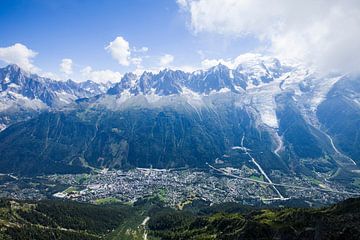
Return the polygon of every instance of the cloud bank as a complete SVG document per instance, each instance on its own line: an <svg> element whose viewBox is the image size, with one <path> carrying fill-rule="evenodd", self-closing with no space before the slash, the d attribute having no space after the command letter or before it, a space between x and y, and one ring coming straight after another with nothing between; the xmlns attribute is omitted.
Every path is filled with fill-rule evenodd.
<svg viewBox="0 0 360 240"><path fill-rule="evenodd" d="M17 43L13 45L12 46L0 48L0 60L1 60L9 64L16 64L20 67L27 71L32 72L37 72L40 70L33 64L33 60L37 55L38 53L30 49L26 46L20 43Z"/></svg>
<svg viewBox="0 0 360 240"><path fill-rule="evenodd" d="M282 58L301 60L305 63L314 64L321 69L328 70L353 71L359 71L360 61L360 13L360 2L356 0L339 1L335 0L305 0L299 1L277 0L225 0L221 1L215 0L178 0L179 7L189 15L190 27L195 34L205 32L240 38L246 36L253 36L260 39L267 52Z"/></svg>
<svg viewBox="0 0 360 240"><path fill-rule="evenodd" d="M117 72L109 70L94 70L89 66L88 66L81 70L81 73L84 78L92 80L99 83L106 83L110 81L111 82L117 82L121 80L122 74L119 72Z"/></svg>
<svg viewBox="0 0 360 240"><path fill-rule="evenodd" d="M65 58L64 60L63 58L60 64L60 71L67 75L71 75L73 73L72 66L73 62L72 59Z"/></svg>
<svg viewBox="0 0 360 240"><path fill-rule="evenodd" d="M111 54L114 59L118 61L119 64L125 66L129 66L130 64L130 51L129 42L124 39L123 37L119 36L109 43L110 44L104 48Z"/></svg>
<svg viewBox="0 0 360 240"><path fill-rule="evenodd" d="M166 67L174 61L174 56L169 54L166 54L160 57L159 65L162 67Z"/></svg>

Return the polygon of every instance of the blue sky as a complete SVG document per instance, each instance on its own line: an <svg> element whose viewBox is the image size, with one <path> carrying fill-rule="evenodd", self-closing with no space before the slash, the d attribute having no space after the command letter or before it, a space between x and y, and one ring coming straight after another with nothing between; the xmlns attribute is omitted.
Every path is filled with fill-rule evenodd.
<svg viewBox="0 0 360 240"><path fill-rule="evenodd" d="M64 79L84 80L90 78L98 81L117 80L124 72L135 71L140 74L143 70L158 70L166 67L190 70L209 67L220 62L232 66L236 65L238 56L248 52L273 55L282 59L292 59L308 64L316 64L318 68L346 71L359 70L360 62L360 3L356 0L339 1L333 0L305 0L299 1L277 0L271 1L251 0L102 0L0 0L0 65L15 63L29 71L42 75Z"/></svg>
<svg viewBox="0 0 360 240"><path fill-rule="evenodd" d="M59 71L59 65L62 59L67 58L72 60L73 74L68 77L81 78L80 73L81 69L90 66L94 70L108 70L121 72L133 71L138 67L134 64L124 66L118 63L104 48L119 35L128 42L132 56L142 58L142 65L144 69L160 68L160 58L166 54L173 55L173 61L167 65L172 67L189 66L196 68L204 58L228 58L236 56L242 52L246 52L254 48L255 41L247 41L247 39L233 39L210 33L194 33L190 28L186 12L181 9L175 0L127 0L123 1L115 0L98 1L94 0L63 0L59 1L37 0L0 0L0 47L4 48L19 43L38 53L33 59L33 63L43 71L54 73L61 77L67 77ZM149 48L147 52L137 52L134 48L140 49L143 47Z"/></svg>

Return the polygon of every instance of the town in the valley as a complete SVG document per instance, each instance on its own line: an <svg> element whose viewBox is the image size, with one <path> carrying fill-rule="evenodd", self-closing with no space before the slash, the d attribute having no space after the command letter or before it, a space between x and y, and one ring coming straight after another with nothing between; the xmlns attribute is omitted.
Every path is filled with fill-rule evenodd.
<svg viewBox="0 0 360 240"><path fill-rule="evenodd" d="M326 176L319 175L318 179L308 177L290 176L284 175L280 172L272 171L270 178L278 180L272 186L259 171L245 166L238 168L225 167L221 168L215 168L210 165L209 169L167 169L137 168L130 170L111 170L105 169L89 174L48 175L29 178L21 178L8 174L0 175L0 189L1 197L17 199L44 199L53 198L68 199L81 202L102 203L120 202L129 204L145 198L156 198L166 205L180 209L195 200L199 200L210 203L235 202L251 205L268 204L266 203L300 200L310 205L327 204L351 197L359 186L355 185L346 186L326 179Z"/></svg>

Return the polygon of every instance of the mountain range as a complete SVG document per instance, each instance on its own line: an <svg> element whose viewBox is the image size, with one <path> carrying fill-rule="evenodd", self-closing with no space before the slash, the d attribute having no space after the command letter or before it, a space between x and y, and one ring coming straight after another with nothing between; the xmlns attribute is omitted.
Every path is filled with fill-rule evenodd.
<svg viewBox="0 0 360 240"><path fill-rule="evenodd" d="M334 179L359 175L360 152L360 77L341 73L320 73L315 69L298 64L282 62L276 58L250 54L246 59L233 68L220 64L211 68L190 73L179 70L165 69L157 73L145 72L139 76L128 72L116 83L105 85L89 81L79 83L71 80L57 81L27 73L15 65L10 65L0 70L0 172L30 175L57 173L70 173L87 172L101 168L119 168L146 167L165 168L188 167L207 167L206 163L233 166L245 164L255 167L253 158L267 174L276 171L289 174L306 174L327 173Z"/></svg>
<svg viewBox="0 0 360 240"><path fill-rule="evenodd" d="M0 119L0 129L4 128L7 125L16 122L17 118L22 119L22 117L30 116L35 112L50 109L58 109L64 107L80 98L93 96L105 92L107 87L106 85L101 85L89 80L81 83L77 83L71 80L63 81L56 81L51 79L40 77L38 75L27 73L16 65L8 65L7 67L0 69L0 110L1 114Z"/></svg>

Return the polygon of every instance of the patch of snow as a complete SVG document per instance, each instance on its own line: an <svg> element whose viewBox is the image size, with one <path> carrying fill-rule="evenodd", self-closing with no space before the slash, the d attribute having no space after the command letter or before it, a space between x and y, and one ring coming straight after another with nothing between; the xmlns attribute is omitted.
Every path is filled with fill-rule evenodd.
<svg viewBox="0 0 360 240"><path fill-rule="evenodd" d="M218 90L213 89L206 95L212 95L220 93L227 93L232 91L228 88L226 87L224 87Z"/></svg>
<svg viewBox="0 0 360 240"><path fill-rule="evenodd" d="M260 113L262 121L267 125L270 127L277 128L278 128L278 123L276 115L274 111L273 110L265 109L267 110L263 111Z"/></svg>
<svg viewBox="0 0 360 240"><path fill-rule="evenodd" d="M6 125L1 123L0 126L0 132L6 129L7 126Z"/></svg>
<svg viewBox="0 0 360 240"><path fill-rule="evenodd" d="M276 114L276 107L275 96L281 92L278 82L278 80L256 87L247 90L247 98L250 99L250 105L254 107L258 112L260 116L262 122L268 126L274 128L278 128L278 120Z"/></svg>
<svg viewBox="0 0 360 240"><path fill-rule="evenodd" d="M312 97L310 102L311 110L316 110L320 103L324 101L326 98L327 93L331 90L332 86L339 80L343 77L342 76L338 77L328 78L320 79L314 82L315 85L314 90L312 93L313 97Z"/></svg>
<svg viewBox="0 0 360 240"><path fill-rule="evenodd" d="M10 88L20 88L20 86L14 83L11 83L7 86Z"/></svg>
<svg viewBox="0 0 360 240"><path fill-rule="evenodd" d="M202 95L191 90L185 87L182 90L182 91L181 95L186 99L187 103L188 103L196 109L197 108L204 105L203 97Z"/></svg>
<svg viewBox="0 0 360 240"><path fill-rule="evenodd" d="M10 80L8 75L7 74L3 81L4 84L10 83Z"/></svg>
<svg viewBox="0 0 360 240"><path fill-rule="evenodd" d="M47 108L47 105L41 101L42 100L36 98L34 99L30 99L20 94L13 92L8 92L9 95L13 98L12 102L16 103L16 105L29 109L38 110Z"/></svg>
<svg viewBox="0 0 360 240"><path fill-rule="evenodd" d="M57 98L58 96L59 101L65 104L69 104L76 100L77 98L78 97L74 95L66 92L62 90L63 91L56 92Z"/></svg>
<svg viewBox="0 0 360 240"><path fill-rule="evenodd" d="M234 77L233 70L229 70L229 76L232 80Z"/></svg>
<svg viewBox="0 0 360 240"><path fill-rule="evenodd" d="M120 105L122 104L131 97L131 94L127 88L126 90L122 91L120 97L119 96L116 100L116 104Z"/></svg>
<svg viewBox="0 0 360 240"><path fill-rule="evenodd" d="M227 93L232 91L228 88L224 87L225 88L222 88L217 92L222 93Z"/></svg>
<svg viewBox="0 0 360 240"><path fill-rule="evenodd" d="M158 95L153 91L151 94L145 95L146 99L149 103L155 103L162 99L162 96ZM161 95L161 92L160 93Z"/></svg>

